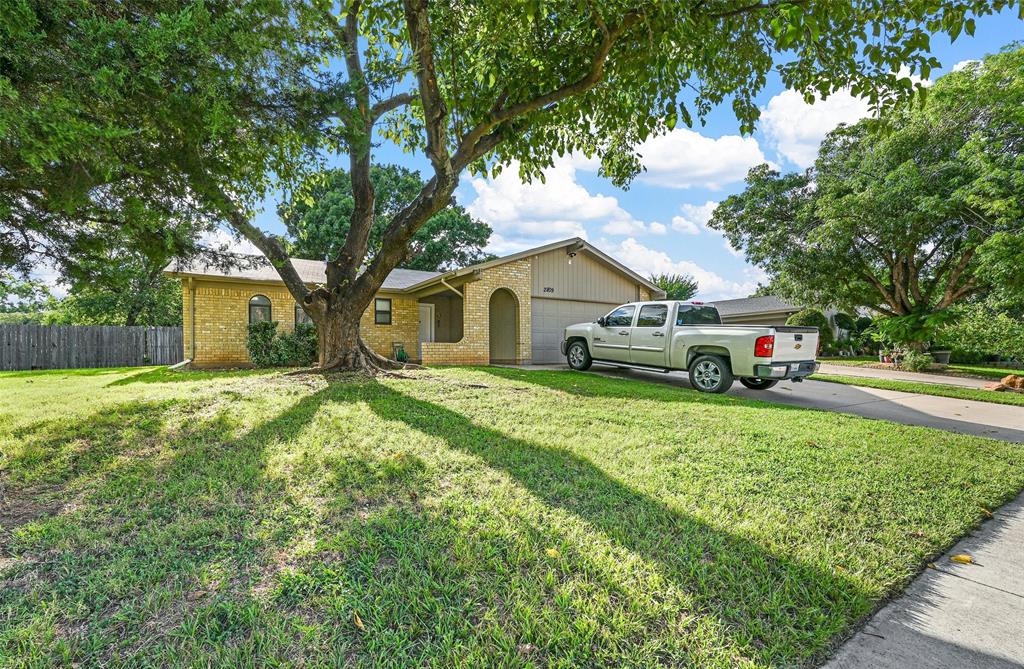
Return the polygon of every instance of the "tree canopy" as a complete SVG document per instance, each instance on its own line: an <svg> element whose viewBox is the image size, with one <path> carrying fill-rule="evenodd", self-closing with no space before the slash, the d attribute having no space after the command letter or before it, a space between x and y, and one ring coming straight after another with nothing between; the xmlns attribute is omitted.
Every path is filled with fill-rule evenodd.
<svg viewBox="0 0 1024 669"><path fill-rule="evenodd" d="M927 105L894 109L883 116L883 132L872 132L869 120L835 130L823 143L814 167L804 173L781 174L764 165L750 171L745 192L725 199L716 210L708 226L724 231L731 244L772 275L773 285L785 287L808 303L849 307L867 306L892 317L933 313L1010 281L1010 257L1024 234L1024 180L1021 176L1024 162L1024 51L1018 49L993 56L978 65L941 77L931 91Z"/></svg>
<svg viewBox="0 0 1024 669"><path fill-rule="evenodd" d="M755 99L770 75L809 97L828 95L846 86L878 108L913 95L912 80L895 74L903 66L926 77L940 63L928 53L930 34L973 32L974 18L1013 4L1004 0L893 3L885 0L808 4L795 0L716 0L699 3L553 0L542 3L458 3L342 1L339 12L328 0L203 1L13 0L0 26L0 241L0 262L10 265L44 253L59 257L102 242L107 232L120 231L165 247L170 229L199 229L221 219L261 250L318 327L324 367L362 367L375 358L359 337L359 318L390 271L408 256L408 246L425 223L447 206L463 172L498 171L515 163L524 177L538 177L558 153L579 152L601 159L603 173L618 185L628 182L642 167L636 148L648 136L703 119L711 108L728 100L744 131L751 131L759 113ZM309 288L295 272L283 243L252 224L252 211L271 187L296 188L305 172L318 169L325 151L347 155L354 204L347 233L321 287ZM376 200L370 173L374 143L382 139L426 156L432 168L419 194L391 218L378 247L370 246Z"/></svg>
<svg viewBox="0 0 1024 669"><path fill-rule="evenodd" d="M314 175L301 191L302 196L283 203L278 211L287 228L290 239L288 250L293 257L312 258L326 260L336 257L349 231L351 217L355 207L350 176L345 170L337 169ZM453 200L449 205L427 220L409 242L407 258L399 264L405 268L432 271L462 267L482 261L490 257L483 251L492 231L487 224L473 218ZM372 253L379 249L386 229L395 215L411 202L423 190L424 184L418 173L396 165L384 165L371 167L371 179L375 192L374 220L368 243Z"/></svg>
<svg viewBox="0 0 1024 669"><path fill-rule="evenodd" d="M650 276L650 281L666 292L666 299L671 300L690 300L698 291L698 283L691 275L685 274L664 274L654 274Z"/></svg>

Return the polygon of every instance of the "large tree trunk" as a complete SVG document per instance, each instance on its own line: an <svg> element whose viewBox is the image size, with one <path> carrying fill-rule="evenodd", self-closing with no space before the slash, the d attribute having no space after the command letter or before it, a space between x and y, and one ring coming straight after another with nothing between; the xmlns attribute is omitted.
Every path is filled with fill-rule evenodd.
<svg viewBox="0 0 1024 669"><path fill-rule="evenodd" d="M350 299L342 302L334 301L321 314L313 316L317 329L318 339L318 368L322 371L351 371L373 373L384 370L399 369L405 366L383 356L372 350L360 336L359 325L361 315L366 305L358 305L354 300Z"/></svg>

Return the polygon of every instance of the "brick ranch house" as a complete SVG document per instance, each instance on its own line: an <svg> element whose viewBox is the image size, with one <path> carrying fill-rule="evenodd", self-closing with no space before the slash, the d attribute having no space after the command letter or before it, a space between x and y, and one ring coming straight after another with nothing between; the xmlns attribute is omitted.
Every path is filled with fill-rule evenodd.
<svg viewBox="0 0 1024 669"><path fill-rule="evenodd" d="M393 358L401 346L412 360L427 364L554 363L563 360L558 349L564 326L593 319L626 302L661 298L665 294L651 282L580 238L572 238L453 271L436 272L396 269L388 277L361 319L361 334L378 354ZM204 266L170 265L164 273L182 281L184 354L196 366L244 365L250 363L246 348L247 324L259 320L276 320L285 331L308 319L269 264L258 268L225 270ZM325 280L325 262L294 259L296 271L312 287Z"/></svg>

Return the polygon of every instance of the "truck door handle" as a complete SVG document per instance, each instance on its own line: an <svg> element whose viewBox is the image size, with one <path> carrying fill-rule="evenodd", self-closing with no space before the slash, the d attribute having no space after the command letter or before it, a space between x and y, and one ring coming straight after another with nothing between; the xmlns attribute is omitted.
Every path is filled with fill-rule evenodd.
<svg viewBox="0 0 1024 669"><path fill-rule="evenodd" d="M665 336L664 332L658 331L656 331L652 333L652 336L659 337L663 337Z"/></svg>
<svg viewBox="0 0 1024 669"><path fill-rule="evenodd" d="M619 330L618 335L628 335L629 333L628 329L623 331L620 331Z"/></svg>

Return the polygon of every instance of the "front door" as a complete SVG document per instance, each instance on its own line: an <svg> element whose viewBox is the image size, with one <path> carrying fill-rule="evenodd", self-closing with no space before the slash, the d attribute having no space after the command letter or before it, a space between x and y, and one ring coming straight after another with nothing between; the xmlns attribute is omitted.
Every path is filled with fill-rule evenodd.
<svg viewBox="0 0 1024 669"><path fill-rule="evenodd" d="M646 304L641 306L630 336L630 361L635 364L649 365L659 367L667 366L666 344L668 305L664 304Z"/></svg>
<svg viewBox="0 0 1024 669"><path fill-rule="evenodd" d="M593 348L592 357L599 359L623 362L629 362L630 333L636 306L631 304L622 306L614 310L605 317L605 325L595 328L593 336Z"/></svg>
<svg viewBox="0 0 1024 669"><path fill-rule="evenodd" d="M418 348L419 359L422 360L422 343L434 341L435 326L434 311L434 305L427 303L419 303L419 325Z"/></svg>

